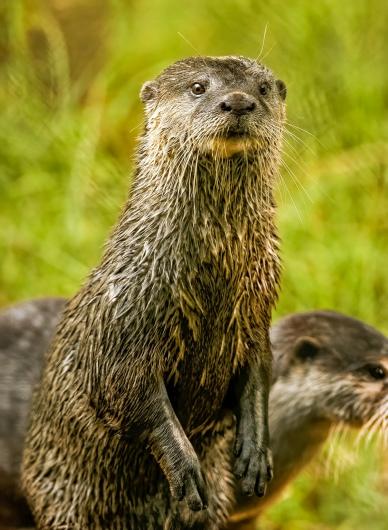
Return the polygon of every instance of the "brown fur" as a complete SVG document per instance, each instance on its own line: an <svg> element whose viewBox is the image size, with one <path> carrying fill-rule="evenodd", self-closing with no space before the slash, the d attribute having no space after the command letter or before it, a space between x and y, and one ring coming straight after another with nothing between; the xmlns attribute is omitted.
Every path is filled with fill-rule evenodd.
<svg viewBox="0 0 388 530"><path fill-rule="evenodd" d="M379 380L371 376L369 367L382 365L388 375L388 340L375 329L355 319L333 312L316 311L287 317L276 324L270 333L274 357L274 383L271 390L270 405L270 426L276 473L264 499L245 498L241 492L228 528L255 530L257 516L278 498L283 489L316 454L329 433L329 429L341 424L362 427L368 434L373 427L385 432L388 418L387 376ZM0 462L0 530L27 525L32 520L17 485L22 443L25 431L25 422L32 390L43 362L43 356L65 303L63 299L31 300L0 312L0 403L5 405L0 412L0 444L5 460ZM319 374L320 385L314 384ZM226 435L225 444L231 438Z"/></svg>
<svg viewBox="0 0 388 530"><path fill-rule="evenodd" d="M231 466L231 443L224 445L230 419L222 417L226 398L237 415L236 472L242 479L243 491L262 494L271 469L268 441L267 407L271 362L269 328L271 310L276 299L279 270L272 190L278 166L284 110L284 84L275 81L269 69L242 57L209 58L197 57L175 63L142 89L142 97L147 109L145 132L140 141L135 179L131 195L107 244L104 256L79 293L68 303L46 362L43 376L32 406L31 424L27 436L22 475L25 492L39 529L97 529L217 528L226 520L233 497L233 476ZM234 134L250 137L249 147L230 156L208 148L210 139L223 136L226 142ZM208 88L201 99L192 94L190 86L197 81ZM246 99L254 110L241 112ZM227 100L231 112L222 110L220 104ZM269 89L265 96L259 91L264 82Z"/></svg>

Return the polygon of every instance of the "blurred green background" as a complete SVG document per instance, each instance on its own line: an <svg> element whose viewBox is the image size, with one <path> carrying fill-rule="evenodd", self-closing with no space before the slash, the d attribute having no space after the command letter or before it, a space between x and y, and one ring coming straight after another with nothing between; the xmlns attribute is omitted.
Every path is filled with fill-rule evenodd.
<svg viewBox="0 0 388 530"><path fill-rule="evenodd" d="M388 3L384 0L322 1L229 0L217 1L147 0L1 0L0 15L0 306L22 299L49 294L72 295L100 256L103 243L125 198L130 180L134 144L142 126L142 109L137 97L141 84L177 58L195 54L240 54L262 58L288 84L288 119L282 176L278 184L279 219L284 267L283 284L277 315L314 308L333 308L359 317L388 333L388 119ZM304 529L387 530L388 464L376 448L356 450L349 440L333 450L328 464L316 464L291 487L283 501L272 508L260 522L263 529ZM330 468L340 469L336 481Z"/></svg>

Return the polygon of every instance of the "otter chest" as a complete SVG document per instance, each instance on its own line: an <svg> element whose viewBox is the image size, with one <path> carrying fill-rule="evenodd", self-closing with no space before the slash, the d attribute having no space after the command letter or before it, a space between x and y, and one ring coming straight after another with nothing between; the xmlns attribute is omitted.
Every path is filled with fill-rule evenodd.
<svg viewBox="0 0 388 530"><path fill-rule="evenodd" d="M218 317L213 318L204 316L196 319L195 337L188 321L183 318L179 339L177 343L177 356L171 370L169 380L169 386L172 391L170 397L180 420L186 429L195 428L213 418L222 407L222 403L228 390L230 381L235 370L234 350L234 340L232 332L228 330L227 319Z"/></svg>
<svg viewBox="0 0 388 530"><path fill-rule="evenodd" d="M190 428L200 425L219 411L229 387L230 381L239 364L244 364L244 337L242 311L254 303L249 298L258 294L255 289L249 286L247 271L242 268L238 269L225 266L225 256L220 254L217 260L205 261L196 270L192 270L187 274L186 281L179 292L180 296L178 326L174 333L176 348L175 361L169 373L169 382L173 391L174 406L183 424Z"/></svg>

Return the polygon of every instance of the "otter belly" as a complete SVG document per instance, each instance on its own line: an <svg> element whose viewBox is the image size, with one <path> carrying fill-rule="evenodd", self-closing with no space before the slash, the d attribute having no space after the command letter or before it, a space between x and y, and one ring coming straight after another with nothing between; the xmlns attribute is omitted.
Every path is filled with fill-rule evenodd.
<svg viewBox="0 0 388 530"><path fill-rule="evenodd" d="M241 279L244 275L240 265L226 269L223 257L211 255L183 274L177 291L179 303L174 320L177 326L170 334L174 339L176 350L170 357L170 363L165 375L169 396L180 422L188 434L198 431L217 418L222 408L233 374L236 369L237 341L238 332L236 318L241 290Z"/></svg>
<svg viewBox="0 0 388 530"><path fill-rule="evenodd" d="M168 383L169 396L180 421L187 432L195 431L199 428L216 419L221 411L225 397L228 391L234 368L233 345L233 337L231 332L227 330L226 322L216 322L208 320L204 323L199 340L187 339L185 343L185 350L182 357L172 371Z"/></svg>

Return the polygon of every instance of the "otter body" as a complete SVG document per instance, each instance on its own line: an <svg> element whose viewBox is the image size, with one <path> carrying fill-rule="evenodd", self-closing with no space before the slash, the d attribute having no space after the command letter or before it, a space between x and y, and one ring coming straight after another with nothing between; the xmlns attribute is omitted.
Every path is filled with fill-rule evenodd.
<svg viewBox="0 0 388 530"><path fill-rule="evenodd" d="M271 330L271 340L274 358L273 381L270 397L270 430L276 474L263 499L246 498L236 486L237 503L227 528L253 530L256 526L256 518L273 502L290 482L317 453L329 435L330 429L340 423L358 428L376 418L388 419L388 339L376 330L360 321L338 313L322 311L314 311L289 316L279 321ZM6 456L0 464L0 528L27 526L32 519L18 487L19 467L27 413L32 391L43 363L43 354L48 345L65 303L62 298L27 302L4 311L0 316L0 362L3 369L0 373L1 402L10 405L0 413L0 444L3 449L0 454ZM231 426L215 455L215 460L223 455L235 427ZM319 376L320 384L315 383Z"/></svg>
<svg viewBox="0 0 388 530"><path fill-rule="evenodd" d="M110 238L100 265L93 271L82 290L68 303L47 358L42 379L33 404L22 469L23 487L39 528L100 529L217 528L225 521L233 498L231 455L230 419L222 416L225 399L237 412L235 473L242 478L242 489L262 496L272 473L268 439L268 401L271 361L269 338L270 313L276 299L279 273L272 187L278 166L285 91L283 83L275 80L269 70L253 61L238 57L214 58L198 57L181 61L167 68L156 80L143 86L142 97L147 109L145 133L140 141L135 179L130 198Z"/></svg>

